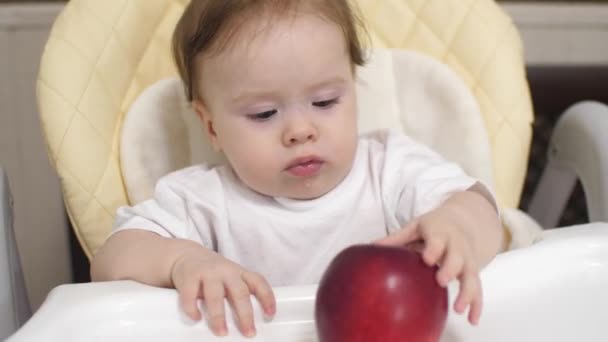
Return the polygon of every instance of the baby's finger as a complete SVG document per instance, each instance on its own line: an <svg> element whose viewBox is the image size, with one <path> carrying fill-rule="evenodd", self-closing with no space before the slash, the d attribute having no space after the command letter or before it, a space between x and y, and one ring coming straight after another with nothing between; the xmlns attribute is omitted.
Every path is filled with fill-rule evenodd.
<svg viewBox="0 0 608 342"><path fill-rule="evenodd" d="M471 324L476 325L480 324L479 323L483 307L483 293L482 288L483 287L479 286L479 292L478 290L470 305L469 313L468 318Z"/></svg>
<svg viewBox="0 0 608 342"><path fill-rule="evenodd" d="M266 315L270 316L274 316L276 312L276 300L274 294L270 285L263 276L257 273L253 272L244 272L242 276L243 281L246 283L252 293L258 300L262 306Z"/></svg>
<svg viewBox="0 0 608 342"><path fill-rule="evenodd" d="M427 265L432 266L436 265L439 261L444 255L446 250L446 246L447 242L445 238L441 237L433 237L425 239L425 247L422 255L423 259Z"/></svg>
<svg viewBox="0 0 608 342"><path fill-rule="evenodd" d="M228 293L228 298L234 309L240 325L240 330L245 337L252 337L256 334L255 330L253 312L249 288L244 282L239 279L236 279L225 285Z"/></svg>
<svg viewBox="0 0 608 342"><path fill-rule="evenodd" d="M197 300L200 292L200 288L201 284L199 279L197 278L192 281L186 281L175 284L176 290L178 291L179 295L180 304L182 309L186 315L195 321L199 321L202 317L201 313L197 305Z"/></svg>
<svg viewBox="0 0 608 342"><path fill-rule="evenodd" d="M444 287L450 282L456 278L463 271L464 263L464 258L462 254L456 249L453 243L448 243L448 247L446 250L444 258L439 270L437 273L437 280L440 285Z"/></svg>
<svg viewBox="0 0 608 342"><path fill-rule="evenodd" d="M419 240L421 238L417 232L418 221L414 220L408 224L400 230L384 238L374 241L374 245L375 244L390 246L403 246L409 243Z"/></svg>
<svg viewBox="0 0 608 342"><path fill-rule="evenodd" d="M455 311L462 314L469 305L470 307L469 316L469 320L473 325L478 323L482 308L482 302L481 283L478 274L473 272L466 272L461 278L460 291L454 305Z"/></svg>
<svg viewBox="0 0 608 342"><path fill-rule="evenodd" d="M228 332L225 319L225 309L224 305L225 291L222 282L214 280L209 280L204 282L203 289L205 303L207 308L208 322L211 330L218 336L225 336Z"/></svg>

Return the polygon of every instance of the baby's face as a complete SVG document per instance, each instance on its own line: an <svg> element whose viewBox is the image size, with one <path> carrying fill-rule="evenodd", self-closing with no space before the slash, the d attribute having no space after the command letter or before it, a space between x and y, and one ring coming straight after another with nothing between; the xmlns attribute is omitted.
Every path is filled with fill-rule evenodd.
<svg viewBox="0 0 608 342"><path fill-rule="evenodd" d="M265 28L264 23L250 23L235 37L236 41L218 55L199 57L199 79L202 101L195 103L195 107L204 120L216 147L222 150L240 179L252 189L265 195L298 199L316 198L328 192L344 179L352 166L357 144L356 103L353 75L344 37L339 26L314 15L300 14L296 17L272 22L272 29L265 29L253 35L246 33Z"/></svg>

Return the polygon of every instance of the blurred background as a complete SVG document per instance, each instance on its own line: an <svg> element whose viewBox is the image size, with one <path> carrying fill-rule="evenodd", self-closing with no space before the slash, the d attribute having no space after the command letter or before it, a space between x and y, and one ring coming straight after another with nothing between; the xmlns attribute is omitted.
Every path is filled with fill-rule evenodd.
<svg viewBox="0 0 608 342"><path fill-rule="evenodd" d="M0 165L7 171L14 199L16 236L30 299L34 310L40 305L51 288L64 283L89 281L88 263L73 235L64 209L57 176L49 164L39 124L35 94L35 82L40 55L54 19L61 9L64 1L56 0L22 1L0 0ZM608 0L588 1L498 1L513 18L523 37L528 75L535 111L534 134L529 163L529 170L520 207L525 210L546 161L546 149L552 129L559 115L570 105L580 100L591 99L608 103ZM578 185L559 224L563 226L587 222L584 195Z"/></svg>

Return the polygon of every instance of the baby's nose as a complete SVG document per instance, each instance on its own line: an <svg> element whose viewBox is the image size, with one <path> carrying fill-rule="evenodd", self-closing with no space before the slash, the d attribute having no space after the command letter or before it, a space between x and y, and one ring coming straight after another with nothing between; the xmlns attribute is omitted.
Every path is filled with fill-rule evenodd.
<svg viewBox="0 0 608 342"><path fill-rule="evenodd" d="M294 120L287 126L283 135L283 142L286 146L290 146L300 144L311 141L315 141L318 135L318 131L313 123L307 120Z"/></svg>

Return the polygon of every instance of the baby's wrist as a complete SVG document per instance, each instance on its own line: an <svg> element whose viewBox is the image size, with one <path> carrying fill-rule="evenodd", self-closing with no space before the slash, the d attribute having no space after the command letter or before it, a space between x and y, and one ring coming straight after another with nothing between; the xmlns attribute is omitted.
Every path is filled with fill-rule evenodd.
<svg viewBox="0 0 608 342"><path fill-rule="evenodd" d="M171 287L175 288L175 283L176 273L179 269L182 264L190 259L205 259L210 257L213 252L208 250L201 246L192 246L185 249L179 253L174 256L169 272L169 278L171 285Z"/></svg>

